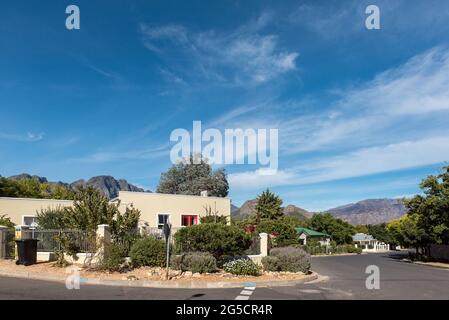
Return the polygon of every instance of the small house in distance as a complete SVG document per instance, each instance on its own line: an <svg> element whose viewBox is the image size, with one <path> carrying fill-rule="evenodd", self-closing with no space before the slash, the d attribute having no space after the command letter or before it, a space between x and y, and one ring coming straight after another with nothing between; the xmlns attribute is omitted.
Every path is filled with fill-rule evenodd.
<svg viewBox="0 0 449 320"><path fill-rule="evenodd" d="M389 251L389 244L386 244L377 240L371 235L370 235L363 233L357 233L352 237L356 247L361 248L363 252L376 252Z"/></svg>
<svg viewBox="0 0 449 320"><path fill-rule="evenodd" d="M299 236L299 240L303 245L307 245L307 241L311 240L315 240L319 242L321 245L325 246L329 246L331 237L330 235L316 231L311 229L300 227L299 227L295 229L297 233Z"/></svg>

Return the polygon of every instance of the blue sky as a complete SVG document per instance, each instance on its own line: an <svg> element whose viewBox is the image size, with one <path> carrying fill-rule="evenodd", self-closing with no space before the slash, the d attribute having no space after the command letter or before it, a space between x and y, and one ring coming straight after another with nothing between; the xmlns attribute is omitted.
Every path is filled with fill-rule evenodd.
<svg viewBox="0 0 449 320"><path fill-rule="evenodd" d="M171 131L177 128L191 129L193 120L201 120L204 127L227 128L279 128L279 172L274 176L255 175L258 166L238 165L226 166L230 183L230 196L236 206L268 187L280 194L285 203L292 203L310 210L320 210L368 198L408 196L419 191L417 184L425 175L437 173L449 157L449 3L445 1L209 1L53 1L36 4L31 1L1 2L0 11L0 174L6 176L26 172L47 177L51 180L72 181L97 175L112 175L151 190L156 188L160 174L171 165L169 156ZM70 4L79 5L81 13L81 30L68 31L65 27L65 8ZM370 4L379 5L381 12L381 30L366 30L365 25L365 7Z"/></svg>

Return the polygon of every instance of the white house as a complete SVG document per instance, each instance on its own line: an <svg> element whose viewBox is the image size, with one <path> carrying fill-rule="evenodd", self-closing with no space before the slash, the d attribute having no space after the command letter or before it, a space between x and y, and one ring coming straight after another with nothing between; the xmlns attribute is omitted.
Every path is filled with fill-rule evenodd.
<svg viewBox="0 0 449 320"><path fill-rule="evenodd" d="M384 243L377 240L371 235L366 234L362 233L357 233L352 237L356 247L361 247L363 252L383 252L388 251L390 250L389 245Z"/></svg>

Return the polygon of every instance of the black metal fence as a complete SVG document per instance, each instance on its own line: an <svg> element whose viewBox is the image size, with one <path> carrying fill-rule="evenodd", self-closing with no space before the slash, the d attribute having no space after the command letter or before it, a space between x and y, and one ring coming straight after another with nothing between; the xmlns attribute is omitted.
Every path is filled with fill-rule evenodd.
<svg viewBox="0 0 449 320"><path fill-rule="evenodd" d="M7 231L6 232L6 253L5 258L8 259L14 259L15 257L15 231L13 230L9 230Z"/></svg>
<svg viewBox="0 0 449 320"><path fill-rule="evenodd" d="M80 230L38 230L25 231L25 238L34 239L39 240L37 244L38 252L56 252L61 250L65 243L69 243L72 247L76 248L78 253L92 253L96 252L96 235Z"/></svg>

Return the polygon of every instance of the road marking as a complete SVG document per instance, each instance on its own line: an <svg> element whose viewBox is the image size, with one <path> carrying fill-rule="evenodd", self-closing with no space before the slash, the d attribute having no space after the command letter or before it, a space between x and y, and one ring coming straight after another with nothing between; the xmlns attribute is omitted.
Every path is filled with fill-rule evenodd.
<svg viewBox="0 0 449 320"><path fill-rule="evenodd" d="M240 294L243 295L248 295L248 296L252 295L253 291L251 290L242 290Z"/></svg>
<svg viewBox="0 0 449 320"><path fill-rule="evenodd" d="M248 300L255 290L256 284L251 282L247 282L249 283L245 283L244 289L240 292L240 296L239 294L235 299L236 300Z"/></svg>
<svg viewBox="0 0 449 320"><path fill-rule="evenodd" d="M299 291L303 293L309 293L314 294L321 293L321 291L320 290L312 289L300 289Z"/></svg>

